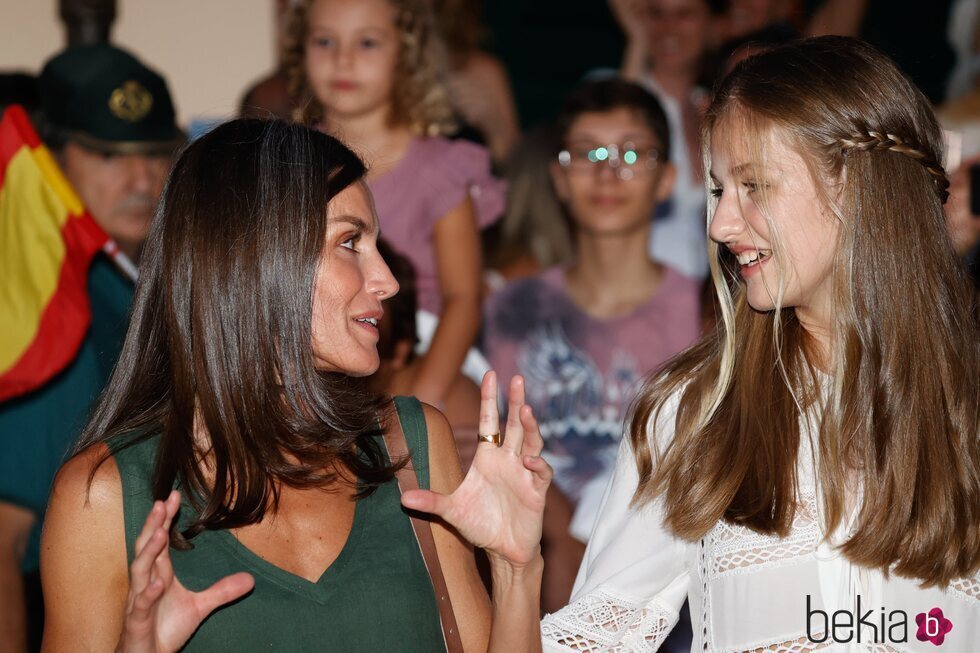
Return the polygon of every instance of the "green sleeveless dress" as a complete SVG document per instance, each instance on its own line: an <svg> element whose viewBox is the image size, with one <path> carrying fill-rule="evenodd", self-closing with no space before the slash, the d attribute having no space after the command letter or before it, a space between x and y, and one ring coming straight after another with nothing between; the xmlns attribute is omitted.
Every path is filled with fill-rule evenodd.
<svg viewBox="0 0 980 653"><path fill-rule="evenodd" d="M185 587L198 592L226 575L245 570L255 578L255 590L239 600L218 609L208 617L187 644L183 651L306 651L432 653L445 651L435 594L408 517L402 509L397 481L392 480L356 504L353 524L347 541L337 558L315 584L264 561L226 531L205 531L194 538L192 551L169 550L176 576ZM128 561L133 562L135 542L152 504L151 482L158 436L121 449L112 447L122 482ZM395 401L421 489L429 486L427 432L421 406L415 398L398 397ZM188 513L191 509L185 504L180 512Z"/></svg>

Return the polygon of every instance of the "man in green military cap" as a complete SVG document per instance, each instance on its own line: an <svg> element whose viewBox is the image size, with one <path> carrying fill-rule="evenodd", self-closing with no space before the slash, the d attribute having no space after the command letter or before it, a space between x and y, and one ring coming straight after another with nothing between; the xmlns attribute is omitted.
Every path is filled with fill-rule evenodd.
<svg viewBox="0 0 980 653"><path fill-rule="evenodd" d="M165 80L130 54L107 44L71 47L48 61L39 77L40 113L36 118L40 134L54 154L66 176L98 224L114 239L127 259L136 263L175 151L184 138L175 123L175 113ZM94 400L98 397L115 363L127 326L133 283L105 254L98 254L89 272L88 287L93 323L74 361L40 389L0 404L0 651L37 650L42 621L39 575L40 529L53 477L83 427Z"/></svg>

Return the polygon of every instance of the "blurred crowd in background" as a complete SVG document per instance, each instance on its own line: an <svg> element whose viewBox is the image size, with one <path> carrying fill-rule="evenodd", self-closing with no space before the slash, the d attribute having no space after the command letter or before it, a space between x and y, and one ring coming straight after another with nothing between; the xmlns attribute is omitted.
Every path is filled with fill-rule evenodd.
<svg viewBox="0 0 980 653"><path fill-rule="evenodd" d="M277 0L279 61L275 71L255 71L256 82L240 92L241 116L305 122L340 137L366 160L389 263L402 288L388 303L380 329L382 366L372 381L380 392L415 395L443 410L453 425L464 466L475 450L480 378L491 367L504 379L522 373L556 474L545 516L543 612L565 606L620 439L630 402L646 376L714 327L705 232L706 197L699 122L715 81L758 50L807 35L858 35L891 56L929 98L950 134L946 166L952 182L947 214L952 245L976 274L980 218L971 211L970 170L980 155L980 2L974 0L451 0ZM187 137L186 125L176 125L165 69L111 46L111 15L90 1L69 26L66 49L38 71L0 71L0 104L25 106L72 186L127 260L138 268L140 250L173 154ZM0 651L36 648L42 613L38 574L38 536L50 483L112 367L126 322L132 282L107 260L96 260L89 275L93 322L82 356L90 356L91 369L82 373L79 360L45 387L0 405ZM691 634L678 627L666 648L686 651ZM122 98L109 114L105 108L111 97Z"/></svg>

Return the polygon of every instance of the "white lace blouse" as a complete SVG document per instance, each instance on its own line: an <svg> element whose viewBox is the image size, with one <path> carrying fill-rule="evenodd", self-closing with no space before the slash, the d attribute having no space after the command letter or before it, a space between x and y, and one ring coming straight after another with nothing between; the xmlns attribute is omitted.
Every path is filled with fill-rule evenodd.
<svg viewBox="0 0 980 653"><path fill-rule="evenodd" d="M659 501L642 508L629 507L639 480L627 438L623 439L613 477L602 498L602 506L577 577L570 604L541 622L545 652L655 652L676 623L685 598L689 599L694 637L691 652L797 653L807 651L848 652L852 651L965 653L980 650L980 576L956 581L944 590L919 588L915 581L851 565L833 546L843 540L841 533L823 539L813 472L813 456L805 430L800 455L800 503L788 538L761 535L746 528L720 522L697 543L674 538L663 525ZM657 428L659 438L672 436L676 403L665 408L660 424L670 424L668 429Z"/></svg>

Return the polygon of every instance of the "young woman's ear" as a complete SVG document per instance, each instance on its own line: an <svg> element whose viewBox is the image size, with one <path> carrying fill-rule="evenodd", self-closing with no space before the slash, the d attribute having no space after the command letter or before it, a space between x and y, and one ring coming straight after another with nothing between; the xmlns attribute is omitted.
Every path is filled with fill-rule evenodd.
<svg viewBox="0 0 980 653"><path fill-rule="evenodd" d="M659 166L658 174L659 176L656 189L656 200L658 204L668 199L673 191L677 175L676 167L672 163L668 161Z"/></svg>
<svg viewBox="0 0 980 653"><path fill-rule="evenodd" d="M550 164L550 172L553 185L557 196L560 201L565 203L569 200L570 192L566 172L557 161Z"/></svg>

